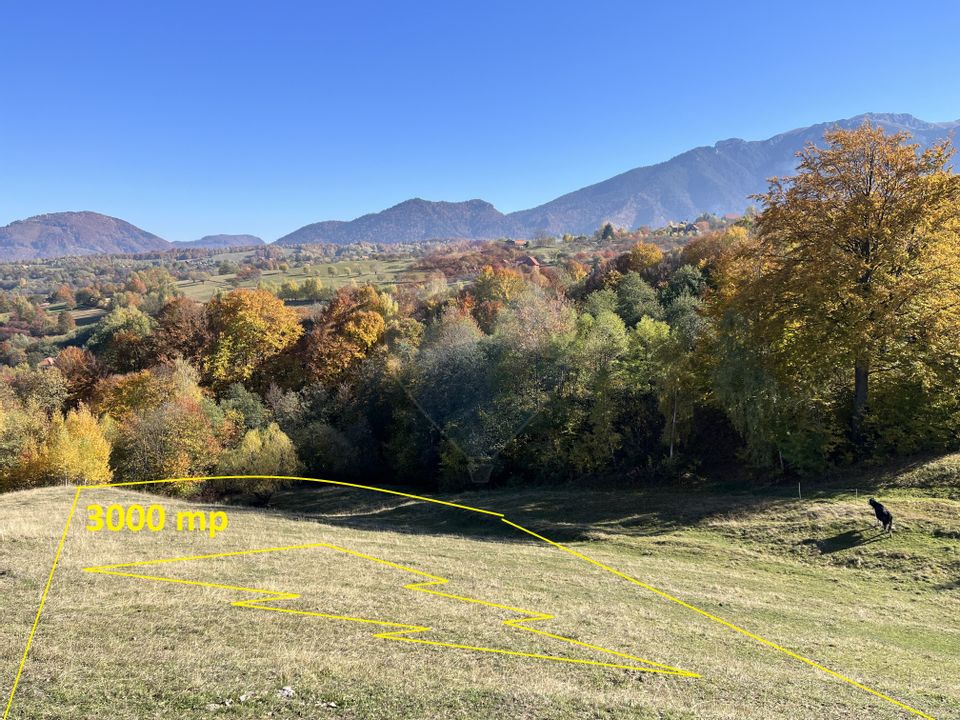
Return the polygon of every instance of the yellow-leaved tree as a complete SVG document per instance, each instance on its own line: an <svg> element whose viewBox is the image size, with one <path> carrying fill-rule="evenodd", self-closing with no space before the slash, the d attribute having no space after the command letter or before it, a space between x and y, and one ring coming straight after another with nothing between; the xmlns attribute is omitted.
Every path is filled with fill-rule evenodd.
<svg viewBox="0 0 960 720"><path fill-rule="evenodd" d="M287 308L277 297L263 289L239 289L210 300L207 309L212 348L204 367L215 382L225 385L248 380L258 367L296 342L303 331L297 311Z"/></svg>
<svg viewBox="0 0 960 720"><path fill-rule="evenodd" d="M46 473L51 481L74 484L93 484L109 482L113 476L109 463L111 446L106 437L104 424L82 404L77 409L71 410L63 417L54 415L43 456Z"/></svg>
<svg viewBox="0 0 960 720"><path fill-rule="evenodd" d="M237 447L226 451L221 456L215 474L223 476L253 476L241 479L225 479L214 481L213 486L219 494L243 496L256 504L265 504L273 493L285 484L277 476L296 476L302 469L294 444L276 423L270 423L264 428L255 428L247 431Z"/></svg>
<svg viewBox="0 0 960 720"><path fill-rule="evenodd" d="M801 152L796 176L772 180L768 192L758 197L763 207L756 223L756 237L724 271L719 297L726 310L732 309L748 329L754 359L760 355L786 392L818 387L833 395L822 407L832 407L854 443L862 446L874 388L906 383L924 393L947 377L957 377L960 369L960 179L948 166L953 151L948 140L921 151L906 133L890 134L866 123L856 129L827 131L823 149L810 145Z"/></svg>

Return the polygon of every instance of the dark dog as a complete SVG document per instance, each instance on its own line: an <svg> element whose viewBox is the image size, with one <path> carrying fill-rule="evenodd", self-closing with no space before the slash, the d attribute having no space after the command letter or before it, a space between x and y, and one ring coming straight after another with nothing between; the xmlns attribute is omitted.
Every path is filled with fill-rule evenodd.
<svg viewBox="0 0 960 720"><path fill-rule="evenodd" d="M869 503L874 510L877 520L883 527L883 529L889 533L892 533L893 517L892 513L884 507L884 505L872 498L870 498Z"/></svg>

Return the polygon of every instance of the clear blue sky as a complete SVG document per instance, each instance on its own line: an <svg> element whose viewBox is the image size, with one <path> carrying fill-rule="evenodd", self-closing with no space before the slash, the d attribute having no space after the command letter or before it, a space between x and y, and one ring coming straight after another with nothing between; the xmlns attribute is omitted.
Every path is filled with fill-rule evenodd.
<svg viewBox="0 0 960 720"><path fill-rule="evenodd" d="M960 4L953 2L660 2L510 2L288 2L284 0L92 1L0 0L0 224L42 212L87 209L118 216L173 241L214 233L253 233L270 240L315 220L352 218L416 196L434 200L488 199L505 212L529 207L633 167L663 160L691 147L730 137L760 139L787 129L871 111L907 112L931 121L960 119Z"/></svg>

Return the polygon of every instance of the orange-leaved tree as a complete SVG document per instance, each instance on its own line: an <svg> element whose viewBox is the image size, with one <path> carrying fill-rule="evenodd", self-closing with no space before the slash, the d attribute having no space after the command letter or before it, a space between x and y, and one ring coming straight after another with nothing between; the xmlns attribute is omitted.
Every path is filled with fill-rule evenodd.
<svg viewBox="0 0 960 720"><path fill-rule="evenodd" d="M386 327L385 316L391 314L392 300L376 291L371 285L357 288L342 288L336 293L327 307L320 311L314 319L313 327L304 342L305 366L313 378L326 382L335 380L365 357L368 353L382 338Z"/></svg>

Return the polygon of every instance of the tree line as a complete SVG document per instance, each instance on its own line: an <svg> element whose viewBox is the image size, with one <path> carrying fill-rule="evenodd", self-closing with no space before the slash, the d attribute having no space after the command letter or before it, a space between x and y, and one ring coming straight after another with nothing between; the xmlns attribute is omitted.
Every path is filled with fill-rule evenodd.
<svg viewBox="0 0 960 720"><path fill-rule="evenodd" d="M126 292L155 292L151 304L115 302L82 346L67 347L45 364L0 370L0 488L13 489L50 483L140 480L213 474L306 475L459 490L477 483L568 482L594 477L633 483L671 477L694 468L739 463L767 473L816 473L831 465L958 446L960 361L960 184L949 166L952 150L947 142L921 152L906 136L866 125L856 130L829 132L822 147L803 150L795 177L773 180L756 213L733 225L706 229L681 248L667 253L641 238L615 256L522 267L495 253L460 287L430 283L384 290L369 286L344 287L307 312L289 306L267 289L237 289L200 304L181 296L160 277ZM223 483L203 491L265 501L275 486L261 483ZM291 285L279 294L296 299L305 289Z"/></svg>

